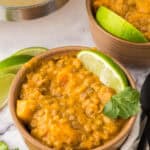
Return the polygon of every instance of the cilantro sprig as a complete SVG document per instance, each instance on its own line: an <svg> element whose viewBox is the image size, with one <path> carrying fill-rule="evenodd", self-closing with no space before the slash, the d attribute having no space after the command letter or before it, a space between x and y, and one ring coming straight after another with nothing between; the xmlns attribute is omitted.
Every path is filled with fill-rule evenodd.
<svg viewBox="0 0 150 150"><path fill-rule="evenodd" d="M113 119L120 118L126 119L132 116L137 114L139 112L140 108L140 93L135 89L130 88L132 87L128 87L126 88L121 92L113 96L112 97L110 101L105 105L103 112L105 115Z"/></svg>

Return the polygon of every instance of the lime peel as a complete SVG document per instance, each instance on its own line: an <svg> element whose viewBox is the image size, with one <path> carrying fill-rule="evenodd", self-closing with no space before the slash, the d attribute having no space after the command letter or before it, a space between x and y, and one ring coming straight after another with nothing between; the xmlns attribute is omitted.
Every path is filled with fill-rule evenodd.
<svg viewBox="0 0 150 150"><path fill-rule="evenodd" d="M0 70L3 69L4 69L11 66L16 65L23 64L32 58L32 56L26 55L19 55L21 56L17 55L19 56L12 56L5 59L1 61L0 62Z"/></svg>

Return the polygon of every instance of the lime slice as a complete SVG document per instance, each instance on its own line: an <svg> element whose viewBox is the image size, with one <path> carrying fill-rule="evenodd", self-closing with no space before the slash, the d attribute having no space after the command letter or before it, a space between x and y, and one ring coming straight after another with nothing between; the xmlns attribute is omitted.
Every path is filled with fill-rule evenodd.
<svg viewBox="0 0 150 150"><path fill-rule="evenodd" d="M128 82L126 76L120 67L110 58L102 53L97 51L88 50L84 50L80 52L79 52L77 56L85 66L88 70L92 72L99 77L102 83L116 90L116 92L119 92L125 89L126 86L128 86Z"/></svg>
<svg viewBox="0 0 150 150"><path fill-rule="evenodd" d="M12 56L5 59L1 61L0 62L0 70L2 69L6 69L4 68L9 67L15 65L23 64L32 58L32 56L24 55L20 55L18 56Z"/></svg>
<svg viewBox="0 0 150 150"><path fill-rule="evenodd" d="M24 55L35 56L42 53L47 51L49 49L42 47L28 47L30 48L26 48L18 51L13 55Z"/></svg>
<svg viewBox="0 0 150 150"><path fill-rule="evenodd" d="M133 25L129 23L124 19L109 9L105 7L101 6L97 11L96 15L96 19L99 25L105 29L107 31L113 35L123 39L126 40L133 42L141 43L142 42L148 42L148 41L140 31L136 29Z"/></svg>
<svg viewBox="0 0 150 150"><path fill-rule="evenodd" d="M7 102L7 98L9 90L11 83L15 76L14 74L0 74L0 110Z"/></svg>

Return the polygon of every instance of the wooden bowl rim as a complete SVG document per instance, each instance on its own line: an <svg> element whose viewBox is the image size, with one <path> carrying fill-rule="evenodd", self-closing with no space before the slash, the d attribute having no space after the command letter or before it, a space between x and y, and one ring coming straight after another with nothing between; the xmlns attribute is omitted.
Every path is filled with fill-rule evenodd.
<svg viewBox="0 0 150 150"><path fill-rule="evenodd" d="M21 78L24 77L28 69L26 66L27 66L29 62L31 64L43 60L41 59L50 58L55 55L61 54L65 54L73 52L75 52L86 49L91 49L91 47L77 46L64 46L66 47L61 47L50 49L50 51L44 53L33 58L25 65L20 70L17 74L11 86L9 96L9 108L14 122L16 126L19 130L22 135L27 142L28 140L31 144L40 149L49 150L53 150L53 149L48 147L30 135L30 133L26 130L24 126L19 120L17 117L16 112L16 98L15 93L17 93L19 86L19 85L21 81L22 83ZM98 149L104 150L109 148L118 143L119 143L120 140L124 138L131 129L135 121L136 117L137 116L132 116L124 126L120 133L115 137L111 140L109 141L105 144L94 149L95 150L100 150ZM135 83L132 77L129 72L125 69L123 65L121 65L118 61L113 58L111 59L115 60L113 61L119 65L126 75L130 83L133 88L136 88Z"/></svg>
<svg viewBox="0 0 150 150"><path fill-rule="evenodd" d="M92 8L92 0L86 0L86 7L89 19L89 21L93 23L97 29L104 33L105 34L109 37L119 42L121 42L131 46L142 46L140 47L144 46L147 47L145 46L149 47L150 45L150 41L145 43L140 43L132 42L125 40L113 35L105 30L99 25L98 24L95 19L93 15Z"/></svg>

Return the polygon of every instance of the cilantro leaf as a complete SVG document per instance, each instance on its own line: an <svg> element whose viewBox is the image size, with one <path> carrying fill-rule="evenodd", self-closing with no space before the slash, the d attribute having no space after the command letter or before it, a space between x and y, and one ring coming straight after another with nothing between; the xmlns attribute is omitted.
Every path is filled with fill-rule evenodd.
<svg viewBox="0 0 150 150"><path fill-rule="evenodd" d="M110 101L106 104L103 111L104 115L105 115L113 119L119 118L123 118L126 119L132 116L137 114L139 112L140 108L140 96L139 92L135 89L130 88L132 87L128 87L124 89L125 90L113 96L112 97Z"/></svg>

